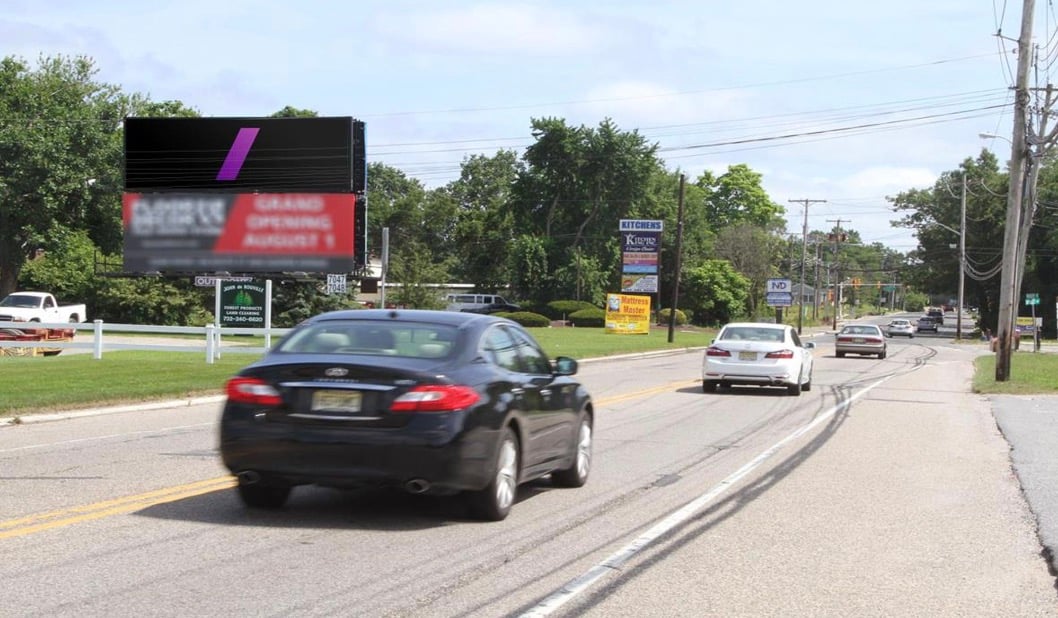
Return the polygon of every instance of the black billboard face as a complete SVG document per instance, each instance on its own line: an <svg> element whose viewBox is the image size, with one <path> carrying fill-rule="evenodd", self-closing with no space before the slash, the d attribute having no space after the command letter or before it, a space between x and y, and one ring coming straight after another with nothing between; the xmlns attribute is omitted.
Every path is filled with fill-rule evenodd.
<svg viewBox="0 0 1058 618"><path fill-rule="evenodd" d="M348 117L318 118L126 118L124 128L126 168L125 190L137 193L161 192L304 193L344 193L364 191L364 160L363 123Z"/></svg>

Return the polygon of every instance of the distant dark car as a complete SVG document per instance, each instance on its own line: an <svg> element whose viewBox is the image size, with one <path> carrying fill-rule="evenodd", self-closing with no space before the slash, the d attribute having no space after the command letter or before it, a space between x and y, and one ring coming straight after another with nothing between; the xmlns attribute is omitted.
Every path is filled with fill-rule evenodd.
<svg viewBox="0 0 1058 618"><path fill-rule="evenodd" d="M464 494L475 517L499 521L508 515L519 484L550 474L553 485L576 488L587 482L592 456L593 404L587 390L574 378L578 362L568 357L549 358L525 329L508 319L458 312L378 309L329 312L307 320L288 333L274 349L229 380L220 426L220 451L224 465L238 478L238 491L246 506L277 508L285 503L294 485L311 484L333 487L396 486L412 493Z"/></svg>
<svg viewBox="0 0 1058 618"><path fill-rule="evenodd" d="M929 309L926 315L934 321L938 325L943 325L944 319L944 312L940 309Z"/></svg>
<svg viewBox="0 0 1058 618"><path fill-rule="evenodd" d="M916 325L916 332L923 332L928 331L934 333L938 332L938 324L932 317L926 316L918 318Z"/></svg>
<svg viewBox="0 0 1058 618"><path fill-rule="evenodd" d="M504 312L516 312L522 310L519 305L511 303L493 303L482 307L468 308L460 310L466 313L489 314Z"/></svg>

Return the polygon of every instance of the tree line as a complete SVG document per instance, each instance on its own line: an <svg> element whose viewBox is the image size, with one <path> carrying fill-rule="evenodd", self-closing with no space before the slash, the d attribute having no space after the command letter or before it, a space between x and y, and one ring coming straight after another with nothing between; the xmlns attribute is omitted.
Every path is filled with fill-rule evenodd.
<svg viewBox="0 0 1058 618"><path fill-rule="evenodd" d="M620 291L621 253L618 224L621 219L657 219L665 222L660 259L660 305L668 307L677 282L675 249L681 169L669 170L654 144L636 130L623 130L608 118L593 126L572 126L561 118L530 118L531 145L523 151L506 150L463 158L458 179L432 189L394 167L369 161L367 193L369 251L379 252L383 227L390 230L390 261L386 281L401 284L388 292L386 300L411 307L437 308L441 301L431 283L469 282L482 292L502 292L531 308L556 300L582 300L602 307L606 293ZM187 278L121 277L122 120L126 117L197 117L201 113L179 101L157 101L98 81L96 64L88 57L42 57L34 64L9 56L0 61L0 295L21 288L48 289L64 300L87 303L91 316L114 322L173 324L204 323L211 318L212 289L197 290ZM763 190L761 175L744 164L731 164L723 173L705 172L685 183L678 305L696 324L717 324L736 318L771 319L775 313L764 301L767 280L776 276L800 280L802 238L785 230L785 209ZM940 248L946 239L927 222L952 223L951 182L963 172L972 173L982 189L973 196L973 220L982 233L997 233L987 217L1003 212L1002 196L1004 176L985 152L956 171L943 173L933 189L906 191L890 199L899 224L919 229L920 248L905 255L877 243L863 245L856 230L813 230L808 236L805 284L822 286L855 276L887 285L850 289L852 303L875 306L911 300L911 309L933 300L913 290L930 290L942 295L954 290L957 262ZM325 295L319 280L275 282L274 323L285 327L320 311L357 305L354 294ZM999 277L969 287L985 312ZM287 106L272 117L315 117L316 112ZM1041 174L1041 201L1051 194L1042 188L1054 175ZM831 242L836 232L846 233L846 242Z"/></svg>

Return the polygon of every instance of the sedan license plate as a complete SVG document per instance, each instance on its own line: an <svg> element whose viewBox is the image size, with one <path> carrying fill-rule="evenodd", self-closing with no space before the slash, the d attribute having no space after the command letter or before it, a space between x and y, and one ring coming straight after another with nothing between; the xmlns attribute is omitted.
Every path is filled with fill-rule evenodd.
<svg viewBox="0 0 1058 618"><path fill-rule="evenodd" d="M853 343L865 343L865 339L861 337L858 337L853 339Z"/></svg>
<svg viewBox="0 0 1058 618"><path fill-rule="evenodd" d="M756 352L744 351L739 351L739 360L746 361L752 361L757 359L757 355Z"/></svg>
<svg viewBox="0 0 1058 618"><path fill-rule="evenodd" d="M361 411L362 394L358 391L334 390L319 390L314 392L312 402L312 411L324 411L350 413L357 413Z"/></svg>

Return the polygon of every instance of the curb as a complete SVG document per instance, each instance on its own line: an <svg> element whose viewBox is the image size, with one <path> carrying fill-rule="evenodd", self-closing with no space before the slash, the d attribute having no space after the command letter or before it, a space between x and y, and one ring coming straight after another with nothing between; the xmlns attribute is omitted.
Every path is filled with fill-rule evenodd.
<svg viewBox="0 0 1058 618"><path fill-rule="evenodd" d="M90 416L168 408L180 406L187 407L204 404L217 403L224 401L225 395L215 395L202 397L160 401L155 401L133 404L63 411L51 413L31 414L0 419L0 426L38 423L72 419Z"/></svg>

